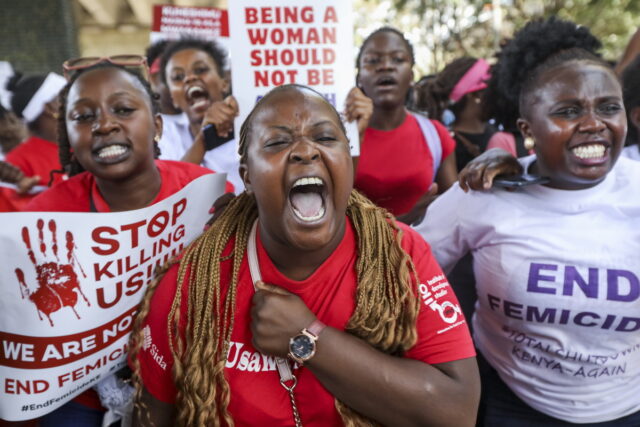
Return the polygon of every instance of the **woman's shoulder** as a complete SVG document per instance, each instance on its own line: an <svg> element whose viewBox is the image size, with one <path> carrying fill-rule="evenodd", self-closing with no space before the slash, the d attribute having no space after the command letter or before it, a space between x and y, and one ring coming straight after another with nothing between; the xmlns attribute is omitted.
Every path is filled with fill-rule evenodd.
<svg viewBox="0 0 640 427"><path fill-rule="evenodd" d="M52 146L50 147L55 148L58 146L54 143L32 136L25 140L8 153L5 157L8 159L27 156L38 155L38 148Z"/></svg>
<svg viewBox="0 0 640 427"><path fill-rule="evenodd" d="M414 227L421 236L427 236L430 241L433 234L444 235L456 232L452 227L470 227L493 224L498 218L508 214L513 208L512 194L502 189L492 189L488 191L474 191L464 192L457 181L445 192L437 197L427 210L424 221Z"/></svg>
<svg viewBox="0 0 640 427"><path fill-rule="evenodd" d="M410 226L399 221L395 221L402 235L401 246L409 255L413 256L418 254L422 255L431 251L430 245L426 241L417 231Z"/></svg>
<svg viewBox="0 0 640 427"><path fill-rule="evenodd" d="M25 174L31 174L42 173L37 166L43 163L49 168L54 169L59 168L58 148L56 143L45 140L35 137L30 137L12 150L6 156L6 161L22 169Z"/></svg>
<svg viewBox="0 0 640 427"><path fill-rule="evenodd" d="M181 161L169 160L156 160L156 164L164 180L176 181L185 185L197 178L204 175L214 173L213 171L202 166L191 163Z"/></svg>
<svg viewBox="0 0 640 427"><path fill-rule="evenodd" d="M625 188L629 193L632 192L640 192L640 161L628 157L620 156L610 174L612 174L616 181L616 188L620 189Z"/></svg>
<svg viewBox="0 0 640 427"><path fill-rule="evenodd" d="M640 147L638 144L634 144L629 146L624 147L621 153L621 158L626 158L637 161L640 161Z"/></svg>
<svg viewBox="0 0 640 427"><path fill-rule="evenodd" d="M417 127L427 141L432 137L439 139L441 145L445 151L443 158L447 156L455 147L455 141L447 128L443 123L436 119L432 119L418 112L413 111L409 111L407 115L410 122L415 123L415 127Z"/></svg>
<svg viewBox="0 0 640 427"><path fill-rule="evenodd" d="M157 286L153 291L153 297L152 311L159 313L163 316L167 313L175 298L179 285L182 291L181 303L185 309L191 283L191 272L198 268L197 261L192 262L184 259L185 253L190 249L188 248L175 258L171 260L156 273ZM233 267L233 253L235 245L235 238L231 237L222 251L220 265L221 265L220 278L226 277L230 274ZM198 239L189 245L198 244ZM181 276L181 267L184 267L184 271ZM179 283L180 276L182 279L181 283Z"/></svg>
<svg viewBox="0 0 640 427"><path fill-rule="evenodd" d="M172 260L156 272L156 276L155 280L158 281L157 287L153 291L153 303L152 308L165 312L167 308L171 306L175 296L178 285L178 281L180 265L179 260ZM185 280L182 285L186 285L186 279ZM185 279L190 275L185 274Z"/></svg>
<svg viewBox="0 0 640 427"><path fill-rule="evenodd" d="M91 209L89 199L93 182L93 176L87 172L83 172L70 178L57 183L34 198L28 204L23 211L75 212L87 212Z"/></svg>
<svg viewBox="0 0 640 427"><path fill-rule="evenodd" d="M157 166L161 172L163 172L175 175L202 176L203 175L213 173L213 171L209 169L199 165L187 162L180 161L176 160L161 160L159 159L155 161Z"/></svg>
<svg viewBox="0 0 640 427"><path fill-rule="evenodd" d="M502 131L498 131L492 135L488 142L486 149L488 150L492 148L502 148L510 153L515 156L517 155L516 150L516 141L514 135L510 133Z"/></svg>
<svg viewBox="0 0 640 427"><path fill-rule="evenodd" d="M169 160L156 160L156 163L163 179L163 185L168 185L170 188L169 193L172 194L181 189L192 181L204 175L216 173L216 172L208 168L198 165L186 162ZM235 189L234 185L227 181L225 188L225 192L229 192L233 193Z"/></svg>

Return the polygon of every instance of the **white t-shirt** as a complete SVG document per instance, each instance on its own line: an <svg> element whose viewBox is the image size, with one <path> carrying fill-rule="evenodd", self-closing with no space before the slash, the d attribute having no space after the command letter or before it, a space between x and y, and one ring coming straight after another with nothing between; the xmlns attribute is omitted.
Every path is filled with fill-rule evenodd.
<svg viewBox="0 0 640 427"><path fill-rule="evenodd" d="M640 161L640 146L636 144L634 144L623 148L621 155L622 156L633 160Z"/></svg>
<svg viewBox="0 0 640 427"><path fill-rule="evenodd" d="M180 160L193 143L193 139L189 129L189 120L185 113L175 115L161 114L163 122L163 129L162 136L158 144L161 152L160 159L167 160Z"/></svg>
<svg viewBox="0 0 640 427"><path fill-rule="evenodd" d="M475 343L506 384L525 402L541 412L566 421L580 423L613 420L640 410L640 169L636 162L621 157L603 182L592 188L575 191L560 190L538 185L511 192L497 188L490 191L464 193L456 183L430 206L424 221L414 228L429 242L436 257L445 272L449 272L459 258L469 251L473 253L478 300L473 320ZM528 167L536 156L521 159L523 166Z"/></svg>
<svg viewBox="0 0 640 427"><path fill-rule="evenodd" d="M185 113L177 115L172 115L162 114L163 122L163 133L159 143L161 154L159 159L170 160L181 160L193 143L194 140L190 132L188 118ZM239 174L239 164L240 160L237 150L237 144L235 139L229 141L214 149L206 152L201 165L216 172L227 174L227 180L233 184L237 195L244 190L244 184Z"/></svg>

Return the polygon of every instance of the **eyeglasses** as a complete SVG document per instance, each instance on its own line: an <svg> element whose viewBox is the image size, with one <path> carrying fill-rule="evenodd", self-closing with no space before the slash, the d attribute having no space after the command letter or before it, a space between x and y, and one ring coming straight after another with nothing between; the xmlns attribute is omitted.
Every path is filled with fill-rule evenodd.
<svg viewBox="0 0 640 427"><path fill-rule="evenodd" d="M131 68L135 71L141 72L142 75L148 82L149 78L149 71L146 58L145 56L137 55L113 55L115 56L101 57L84 57L69 59L63 63L63 69L65 78L68 80L73 73L71 72L88 68L101 63L109 63L127 68Z"/></svg>

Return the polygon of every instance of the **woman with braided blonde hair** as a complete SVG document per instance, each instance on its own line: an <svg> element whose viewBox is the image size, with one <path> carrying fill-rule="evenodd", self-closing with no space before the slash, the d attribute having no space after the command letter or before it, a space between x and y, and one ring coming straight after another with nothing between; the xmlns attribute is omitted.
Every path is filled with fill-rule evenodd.
<svg viewBox="0 0 640 427"><path fill-rule="evenodd" d="M138 390L136 421L138 425L262 425L266 426L411 425L474 425L479 395L479 382L473 347L459 305L423 239L353 189L353 168L344 129L336 111L320 94L304 86L288 85L274 89L259 102L243 124L240 135L241 174L247 190L230 202L215 223L152 285L144 299L132 337L131 358Z"/></svg>

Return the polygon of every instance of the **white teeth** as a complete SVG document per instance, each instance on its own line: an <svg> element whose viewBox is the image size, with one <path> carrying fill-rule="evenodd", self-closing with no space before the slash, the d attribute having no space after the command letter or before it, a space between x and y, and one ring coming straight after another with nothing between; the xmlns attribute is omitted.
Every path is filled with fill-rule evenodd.
<svg viewBox="0 0 640 427"><path fill-rule="evenodd" d="M202 108L208 106L208 100L204 98L195 102L191 105L191 108L194 109Z"/></svg>
<svg viewBox="0 0 640 427"><path fill-rule="evenodd" d="M592 144L588 145L583 145L573 148L572 151L575 156L581 159L596 159L604 157L606 147L601 144Z"/></svg>
<svg viewBox="0 0 640 427"><path fill-rule="evenodd" d="M98 150L98 157L103 159L122 155L128 151L126 147L119 145L111 145Z"/></svg>
<svg viewBox="0 0 640 427"><path fill-rule="evenodd" d="M294 206L293 210L297 217L301 219L306 222L311 222L319 219L323 217L325 213L325 208L326 207L322 206L319 212L314 216L310 217L306 217L301 214Z"/></svg>
<svg viewBox="0 0 640 427"><path fill-rule="evenodd" d="M324 216L326 211L324 205L320 207L320 208L316 214L308 217L303 215L295 206L292 206L295 214L298 218L306 222L312 222L320 219ZM304 177L296 180L293 185L293 188L300 186L314 185L319 186L323 186L324 182L321 178L317 177Z"/></svg>
<svg viewBox="0 0 640 427"><path fill-rule="evenodd" d="M192 97L195 93L199 93L204 94L204 90L202 88L195 86L191 87L190 87L187 92L187 96Z"/></svg>
<svg viewBox="0 0 640 427"><path fill-rule="evenodd" d="M323 181L320 178L316 177L303 177L305 178L301 178L294 182L293 186L294 188L298 186L309 185L324 185Z"/></svg>

